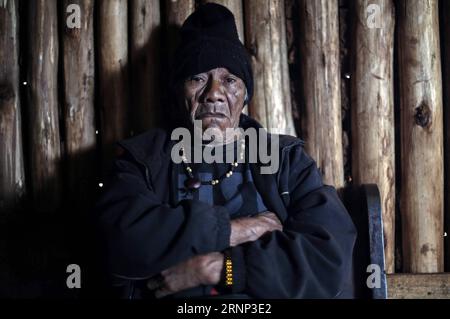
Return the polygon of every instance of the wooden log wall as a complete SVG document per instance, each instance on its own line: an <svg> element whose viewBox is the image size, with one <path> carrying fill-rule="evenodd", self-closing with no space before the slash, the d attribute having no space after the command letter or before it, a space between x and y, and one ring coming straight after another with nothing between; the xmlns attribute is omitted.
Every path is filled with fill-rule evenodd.
<svg viewBox="0 0 450 319"><path fill-rule="evenodd" d="M402 216L402 222L404 270L408 272L443 272L443 189L444 185L443 156L443 128L442 81L438 15L438 2L431 0L399 1L398 39L399 51L399 63L401 135L401 175L400 208Z"/></svg>
<svg viewBox="0 0 450 319"><path fill-rule="evenodd" d="M161 22L159 1L133 0L130 3L130 39L131 89L132 121L132 127L133 133L137 134L157 125L160 121L159 112L160 98L159 93L161 89L158 79L161 71L160 66L161 62L159 54L160 42L160 32Z"/></svg>
<svg viewBox="0 0 450 319"><path fill-rule="evenodd" d="M445 271L450 271L450 245L450 196L448 196L450 189L450 130L448 129L450 126L450 1L441 1L442 8L440 10L441 14L440 18L442 35L442 46L443 50L442 54L443 68L443 87L444 109L444 152L445 150L444 159L445 166L444 168L445 174L444 178L445 182L445 220L444 229L445 251L444 255L445 259Z"/></svg>
<svg viewBox="0 0 450 319"><path fill-rule="evenodd" d="M260 122L263 126L284 134L296 135L292 120L292 113L290 95L287 59L286 33L284 1L278 0L246 0L245 3L246 22L245 27L246 37L246 45L252 57L252 65L254 77L254 89L255 93L250 105L249 114Z"/></svg>
<svg viewBox="0 0 450 319"><path fill-rule="evenodd" d="M101 136L103 152L103 157L102 162L104 167L108 167L114 155L114 142L130 136L129 109L129 76L128 65L129 61L128 44L128 0L98 0L98 40L97 44L99 57L98 61L99 67L99 99L101 119Z"/></svg>
<svg viewBox="0 0 450 319"><path fill-rule="evenodd" d="M351 80L353 85L352 90L352 163L353 179L356 184L374 183L378 185L382 199L383 221L384 225L386 269L388 273L394 272L395 264L395 168L394 121L394 81L393 77L394 41L394 30L395 16L393 0L385 0L373 1L361 0L356 2L356 10L354 63ZM370 4L377 4L380 8L379 21L368 21L366 11ZM379 23L378 27L374 24Z"/></svg>
<svg viewBox="0 0 450 319"><path fill-rule="evenodd" d="M67 187L71 203L88 203L95 183L95 150L97 146L96 135L94 99L95 95L95 58L94 35L94 0L64 0L61 9L62 22L66 22L62 34L62 94L61 98L63 113L65 136L65 150L67 158ZM78 5L83 15L83 19L76 20L76 11L71 10L71 5ZM80 23L78 27L71 23Z"/></svg>
<svg viewBox="0 0 450 319"><path fill-rule="evenodd" d="M60 108L58 97L58 79L59 45L57 5L56 1L39 0L27 2L29 23L27 32L29 44L29 49L27 59L29 66L26 79L27 85L28 120L29 124L28 132L30 165L29 177L35 210L50 212L55 210L60 206L62 198L62 172L61 167L62 161L59 118Z"/></svg>
<svg viewBox="0 0 450 319"><path fill-rule="evenodd" d="M297 11L289 23L294 31L300 67L288 71L285 0L167 0L155 1L133 0L38 0L34 1L0 0L0 152L5 155L0 158L0 219L18 208L24 194L28 194L33 211L57 211L62 203L64 189L75 199L85 198L89 203L90 185L101 185L102 179L97 166L106 171L114 155L113 146L116 141L139 133L158 124L165 113L161 94L168 71L160 66L170 66L172 53L177 43L177 29L199 4L210 1L224 4L234 12L240 37L251 55L255 80L255 94L248 112L268 128L277 128L280 132L299 136L306 141L306 150L317 162L326 183L341 189L344 185L343 130L351 137L350 173L355 184L377 183L381 191L384 221L387 272L394 272L395 218L396 205L401 213L404 272L442 272L444 256L450 258L449 244L444 254L444 231L449 232L450 213L444 229L444 199L448 213L450 205L448 163L444 172L444 150L448 162L450 146L450 112L443 113L443 96L448 111L450 78L450 5L447 1L427 0L345 0L354 13L354 22L345 26L351 29L351 71L343 75L340 56L338 0L292 0ZM289 71L299 75L301 87L294 90L303 92L295 103L300 109L292 110ZM341 95L351 99L351 127L343 127ZM80 6L81 28L68 28L67 19L73 19L69 4ZM380 11L375 29L368 25L369 4L379 5ZM344 78L351 83L350 94L340 87ZM396 98L400 101L397 114L393 111ZM293 112L300 114L298 123L294 123ZM395 127L395 117L400 117L401 126ZM395 135L400 145L395 146ZM19 22L24 15L26 23Z"/></svg>
<svg viewBox="0 0 450 319"><path fill-rule="evenodd" d="M315 159L324 178L325 183L335 185L338 189L344 187L343 156L342 139L340 75L338 5L337 1L320 0L316 1L300 0L299 4L301 28L300 43L302 73L303 83L304 108L301 114L302 124L302 136L306 142L306 150Z"/></svg>
<svg viewBox="0 0 450 319"><path fill-rule="evenodd" d="M23 156L21 108L19 89L19 84L20 74L18 57L19 45L19 32L18 0L7 1L6 6L0 6L0 30L4 30L0 34L0 78L0 155L0 198L0 220L11 214L14 209L21 201L25 193L25 177Z"/></svg>
<svg viewBox="0 0 450 319"><path fill-rule="evenodd" d="M195 10L195 0L165 0L166 9L167 31L167 42L169 59L168 64L171 65L174 51L178 43L179 39L179 29L188 16Z"/></svg>

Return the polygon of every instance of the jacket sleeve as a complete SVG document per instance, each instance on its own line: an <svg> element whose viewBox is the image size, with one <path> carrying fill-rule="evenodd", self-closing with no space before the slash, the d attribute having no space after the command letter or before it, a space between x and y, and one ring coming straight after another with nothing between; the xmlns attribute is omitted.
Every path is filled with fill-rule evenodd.
<svg viewBox="0 0 450 319"><path fill-rule="evenodd" d="M288 217L283 224L283 231L268 232L258 240L231 248L231 254L234 266L234 292L244 292L254 298L334 298L339 296L351 279L353 248L356 236L356 231L351 219L333 187L324 184L314 161L298 146L291 150L281 165L280 178L287 177L289 190L287 207Z"/></svg>
<svg viewBox="0 0 450 319"><path fill-rule="evenodd" d="M93 212L105 256L108 273L126 279L144 279L152 276L163 270L195 255L216 251L220 251L228 247L231 229L228 211L222 206L212 206L196 200L183 200L177 207L172 207L160 201L154 192L146 183L143 170L133 159L130 154L126 153L115 160L109 179L105 184L105 190L96 204Z"/></svg>

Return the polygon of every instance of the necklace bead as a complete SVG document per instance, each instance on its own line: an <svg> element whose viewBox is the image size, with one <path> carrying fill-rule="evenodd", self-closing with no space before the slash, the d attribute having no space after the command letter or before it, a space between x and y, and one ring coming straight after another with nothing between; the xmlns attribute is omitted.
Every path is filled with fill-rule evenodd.
<svg viewBox="0 0 450 319"><path fill-rule="evenodd" d="M198 179L199 178L194 177L193 170L187 162L187 159L184 153L184 148L183 146L180 148L181 152L181 158L186 170L187 174L189 177L185 182L185 187L190 190L195 190L201 187L202 184L209 184L214 186L220 183L220 179L213 179L209 181L203 182ZM230 170L223 175L222 179L226 178L230 178L233 174L234 169L239 166L238 162L234 162L230 164ZM243 138L241 141L241 147L239 155L240 160L244 161L245 147L245 141Z"/></svg>
<svg viewBox="0 0 450 319"><path fill-rule="evenodd" d="M195 178L190 178L186 180L185 183L186 188L187 188L191 190L195 190L201 187L201 181L199 179Z"/></svg>

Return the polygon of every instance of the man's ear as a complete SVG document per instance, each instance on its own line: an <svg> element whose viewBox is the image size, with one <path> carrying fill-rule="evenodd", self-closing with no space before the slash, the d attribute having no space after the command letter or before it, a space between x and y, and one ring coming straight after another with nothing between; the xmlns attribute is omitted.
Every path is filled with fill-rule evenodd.
<svg viewBox="0 0 450 319"><path fill-rule="evenodd" d="M248 104L249 100L248 102L248 93L246 88L246 91L244 101L244 106Z"/></svg>

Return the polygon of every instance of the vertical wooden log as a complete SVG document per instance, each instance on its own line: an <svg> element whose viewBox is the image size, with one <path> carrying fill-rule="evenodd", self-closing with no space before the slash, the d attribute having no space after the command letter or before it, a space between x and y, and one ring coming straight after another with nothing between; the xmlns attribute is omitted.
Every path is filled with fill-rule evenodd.
<svg viewBox="0 0 450 319"><path fill-rule="evenodd" d="M342 135L343 160L344 170L344 181L352 182L351 161L351 107L351 76L349 76L352 72L351 68L353 63L352 51L354 40L352 37L354 34L354 30L352 29L354 21L354 1L344 0L339 0L339 9L338 13L339 17L339 44L341 76L341 80L340 82L341 99Z"/></svg>
<svg viewBox="0 0 450 319"><path fill-rule="evenodd" d="M352 153L353 157L352 166L354 182L358 184L369 183L376 183L380 189L382 204L383 221L385 241L385 265L387 273L393 273L395 268L395 157L393 75L394 24L395 16L392 0L358 0L356 4L355 43L355 57L354 74L352 74ZM369 5L375 5L373 15L376 16L373 21L368 19L368 11Z"/></svg>
<svg viewBox="0 0 450 319"><path fill-rule="evenodd" d="M195 9L195 0L166 0L166 11L168 24L180 27L186 19Z"/></svg>
<svg viewBox="0 0 450 319"><path fill-rule="evenodd" d="M160 8L159 1L135 0L130 1L130 33L131 37L130 42L130 55L132 70L131 70L133 121L133 132L139 133L159 124L160 93L159 80L160 72L159 68L160 62L159 51L161 46L159 37L160 17Z"/></svg>
<svg viewBox="0 0 450 319"><path fill-rule="evenodd" d="M2 219L12 212L17 207L22 197L25 193L25 181L22 142L21 121L21 108L19 96L19 65L18 61L19 47L19 39L18 0L12 0L5 2L0 2L0 101L0 155L0 198L0 219Z"/></svg>
<svg viewBox="0 0 450 319"><path fill-rule="evenodd" d="M305 149L315 159L322 174L325 183L333 185L338 188L342 188L344 184L342 136L340 79L338 0L321 0L313 1L301 0L299 5L301 26L300 44L301 62L303 83L304 109L300 115L302 119L302 137L306 142Z"/></svg>
<svg viewBox="0 0 450 319"><path fill-rule="evenodd" d="M249 112L252 117L261 122L262 125L271 130L286 134L295 135L295 130L293 125L290 94L287 54L285 20L284 1L278 0L271 1L251 0L244 1L245 9L245 18L246 44L251 54L255 88L253 98L250 105Z"/></svg>
<svg viewBox="0 0 450 319"><path fill-rule="evenodd" d="M202 2L212 2L220 4L226 7L233 13L238 31L239 37L242 43L245 43L244 25L242 0L205 0Z"/></svg>
<svg viewBox="0 0 450 319"><path fill-rule="evenodd" d="M434 0L401 0L399 4L399 26L398 30L401 121L401 204L403 244L404 272L443 272L443 130L441 64L438 17L438 2Z"/></svg>
<svg viewBox="0 0 450 319"><path fill-rule="evenodd" d="M445 165L444 169L445 173L445 221L444 229L447 234L445 238L445 252L444 254L446 267L445 270L450 272L450 1L441 1L440 4L442 5L441 12L442 13L441 18L442 41L443 53L442 51L443 71L444 116L445 122L444 121L445 154Z"/></svg>
<svg viewBox="0 0 450 319"><path fill-rule="evenodd" d="M128 11L127 0L99 0L98 20L99 34L98 33L99 67L99 98L101 118L101 136L103 151L103 164L104 170L108 168L114 155L114 143L129 136L128 110L129 106L128 93Z"/></svg>
<svg viewBox="0 0 450 319"><path fill-rule="evenodd" d="M63 83L64 118L66 143L68 192L71 200L78 204L88 204L90 195L92 194L95 181L95 149L96 145L94 99L95 66L94 61L95 54L94 49L94 33L93 29L94 19L93 13L94 9L94 0L64 0L61 9L62 20L64 24L62 37ZM81 14L77 22L77 13ZM73 5L78 6L80 10L76 9Z"/></svg>
<svg viewBox="0 0 450 319"><path fill-rule="evenodd" d="M168 45L169 65L173 64L172 63L173 55L175 49L179 42L179 29L186 19L195 9L195 0L166 0L166 18L168 27L167 34Z"/></svg>
<svg viewBox="0 0 450 319"><path fill-rule="evenodd" d="M29 175L34 204L34 208L39 211L53 211L60 205L62 185L61 168L61 156L59 126L58 95L58 89L57 82L59 46L57 24L57 0L37 0L28 2L29 10L29 48L28 93L29 137L31 170Z"/></svg>
<svg viewBox="0 0 450 319"><path fill-rule="evenodd" d="M162 77L163 81L167 84L164 89L165 93L163 96L164 104L169 106L166 110L166 114L168 114L168 118L162 121L163 125L171 126L172 125L171 121L176 117L176 107L174 107L173 92L169 86L170 78L170 73L173 69L175 48L179 45L180 39L180 28L186 19L195 9L195 0L165 0L163 4L165 23L165 30L166 32L164 42L163 63L165 67L170 72L163 72Z"/></svg>

